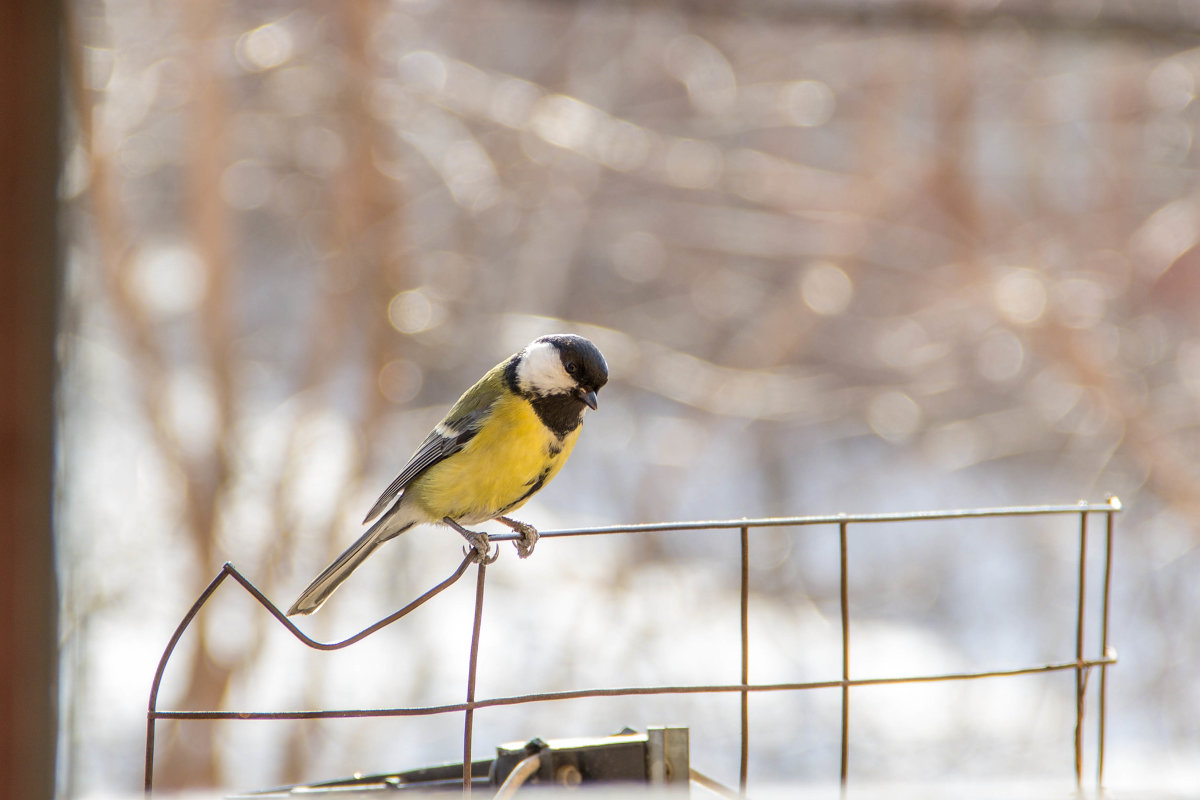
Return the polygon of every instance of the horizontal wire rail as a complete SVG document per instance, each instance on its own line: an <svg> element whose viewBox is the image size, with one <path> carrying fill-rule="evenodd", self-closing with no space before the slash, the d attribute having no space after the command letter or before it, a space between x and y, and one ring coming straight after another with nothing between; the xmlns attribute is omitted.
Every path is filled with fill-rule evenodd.
<svg viewBox="0 0 1200 800"><path fill-rule="evenodd" d="M1109 657L1047 664L1039 666L981 672L964 672L913 676L759 684L727 684L597 688L512 695L445 705L408 707L288 711L271 712L159 710L155 715L160 719L203 720L275 720L336 719L366 717L426 716L465 711L471 709L508 706L540 702L603 697L750 692L771 692L865 686L942 682L1044 673L1115 664L1117 660L1113 655Z"/></svg>
<svg viewBox="0 0 1200 800"><path fill-rule="evenodd" d="M756 693L841 688L842 698L840 778L844 786L848 773L849 691L854 687L944 682L1075 671L1076 678L1075 773L1077 783L1082 785L1083 725L1087 676L1092 668L1100 668L1097 750L1097 785L1103 781L1107 667L1118 662L1109 645L1109 627L1114 515L1123 508L1115 496L1102 503L1087 503L867 514L848 514L639 524L553 530L541 533L542 538L641 533L682 533L706 530L739 530L741 535L741 679L739 683L578 689L478 699L474 696L486 571L486 566L468 555L449 576L404 607L355 634L335 642L320 642L306 635L267 596L230 563L225 563L181 620L161 656L152 685L147 716L145 791L148 796L153 790L156 721L161 720L283 720L429 716L452 713L464 713L463 790L469 794L473 719L476 709L585 698L734 693L741 694L741 744L739 782L742 795L746 792L749 754L749 694ZM849 672L848 534L850 525L985 518L1079 515L1079 548L1075 659L1017 668L922 675L851 678ZM194 618L226 579L232 578L301 643L316 650L331 651L349 647L403 618L461 579L473 562L478 564L466 702L431 706L283 711L172 710L157 708L160 685L175 647ZM826 525L839 528L842 678L819 681L760 683L749 682L749 530L756 528ZM1102 514L1106 521L1102 593L1100 654L1090 659L1084 656L1087 526L1090 514ZM519 534L503 533L488 536L494 542L516 540Z"/></svg>
<svg viewBox="0 0 1200 800"><path fill-rule="evenodd" d="M907 512L819 515L654 523L563 529L541 532L539 538L547 538L649 532L680 532L704 530L825 525L840 524L862 524L964 519L1062 515L1077 515L1083 513L1114 513L1122 510L1120 499L1112 497L1104 503L1083 502L1071 504L1018 506L971 509L934 510ZM506 532L488 535L490 541L519 540L520 534Z"/></svg>

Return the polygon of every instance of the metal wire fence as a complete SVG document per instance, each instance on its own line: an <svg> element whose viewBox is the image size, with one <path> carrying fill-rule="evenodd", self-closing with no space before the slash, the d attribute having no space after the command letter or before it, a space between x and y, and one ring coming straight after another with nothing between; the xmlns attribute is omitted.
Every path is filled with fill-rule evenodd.
<svg viewBox="0 0 1200 800"><path fill-rule="evenodd" d="M145 759L145 794L153 792L156 723L160 720L282 720L422 716L463 714L463 790L470 793L474 717L477 709L573 699L649 695L740 694L740 751L739 790L746 793L750 747L750 694L841 688L841 738L840 779L844 786L848 776L851 690L855 687L971 680L1065 671L1075 672L1074 772L1078 785L1083 782L1084 716L1088 675L1099 668L1098 708L1096 728L1096 785L1103 783L1106 714L1107 668L1118 660L1109 642L1110 599L1115 515L1122 509L1119 499L1111 496L1106 502L875 514L810 516L643 524L543 531L544 538L726 530L740 532L740 683L705 685L660 685L581 689L484 698L474 696L487 571L485 563L476 563L475 601L465 700L460 703L431 706L284 711L159 709L158 698L162 679L181 636L220 586L229 578L242 587L300 642L315 650L330 651L348 647L401 619L462 578L474 561L466 556L450 576L401 609L346 639L325 644L307 636L260 590L229 562L224 565L180 621L160 658L149 697ZM1079 545L1074 658L1007 669L852 679L850 672L850 606L848 541L853 527L886 523L908 523L977 518L1077 516ZM750 532L753 528L823 526L836 527L839 539L839 596L841 631L841 677L826 680L752 684L749 679ZM1085 655L1088 532L1089 518L1098 514L1104 521L1099 653L1091 657ZM492 534L492 542L515 540L518 534Z"/></svg>

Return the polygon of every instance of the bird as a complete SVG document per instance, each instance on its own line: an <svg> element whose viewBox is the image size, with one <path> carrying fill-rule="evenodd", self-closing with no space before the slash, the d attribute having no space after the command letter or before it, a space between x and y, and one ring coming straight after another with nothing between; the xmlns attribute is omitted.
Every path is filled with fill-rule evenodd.
<svg viewBox="0 0 1200 800"><path fill-rule="evenodd" d="M460 533L469 544L468 555L484 564L494 561L486 533L465 528L495 519L521 535L514 543L521 558L529 557L538 538L536 527L507 517L554 478L566 462L580 434L585 409L597 410L597 392L608 382L608 365L598 348L586 338L572 334L544 335L492 368L460 398L426 438L368 512L362 523L376 522L313 580L287 612L288 616L312 614L377 547L420 523L444 524Z"/></svg>

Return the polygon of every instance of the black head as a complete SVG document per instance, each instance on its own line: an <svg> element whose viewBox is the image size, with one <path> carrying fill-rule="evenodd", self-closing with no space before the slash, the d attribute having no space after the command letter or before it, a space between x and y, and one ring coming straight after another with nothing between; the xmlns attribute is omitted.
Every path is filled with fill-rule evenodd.
<svg viewBox="0 0 1200 800"><path fill-rule="evenodd" d="M569 334L557 334L541 338L548 341L558 350L563 369L574 380L576 385L587 397L582 397L589 406L596 409L595 393L607 383L608 377L607 363L597 347L589 340L580 336Z"/></svg>
<svg viewBox="0 0 1200 800"><path fill-rule="evenodd" d="M536 397L570 394L594 410L597 406L596 393L608 381L608 369L605 359L598 349L586 338L570 334L556 334L541 337L530 344L517 357L515 376L520 390Z"/></svg>

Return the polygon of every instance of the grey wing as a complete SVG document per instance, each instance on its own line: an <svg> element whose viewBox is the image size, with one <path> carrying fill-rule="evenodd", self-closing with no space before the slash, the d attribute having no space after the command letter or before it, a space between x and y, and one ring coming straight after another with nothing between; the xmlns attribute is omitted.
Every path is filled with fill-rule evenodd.
<svg viewBox="0 0 1200 800"><path fill-rule="evenodd" d="M364 523L369 522L380 514L413 480L430 467L461 450L478 432L489 409L479 409L458 420L454 428L447 430L441 424L427 437L390 485L385 489L364 519Z"/></svg>

